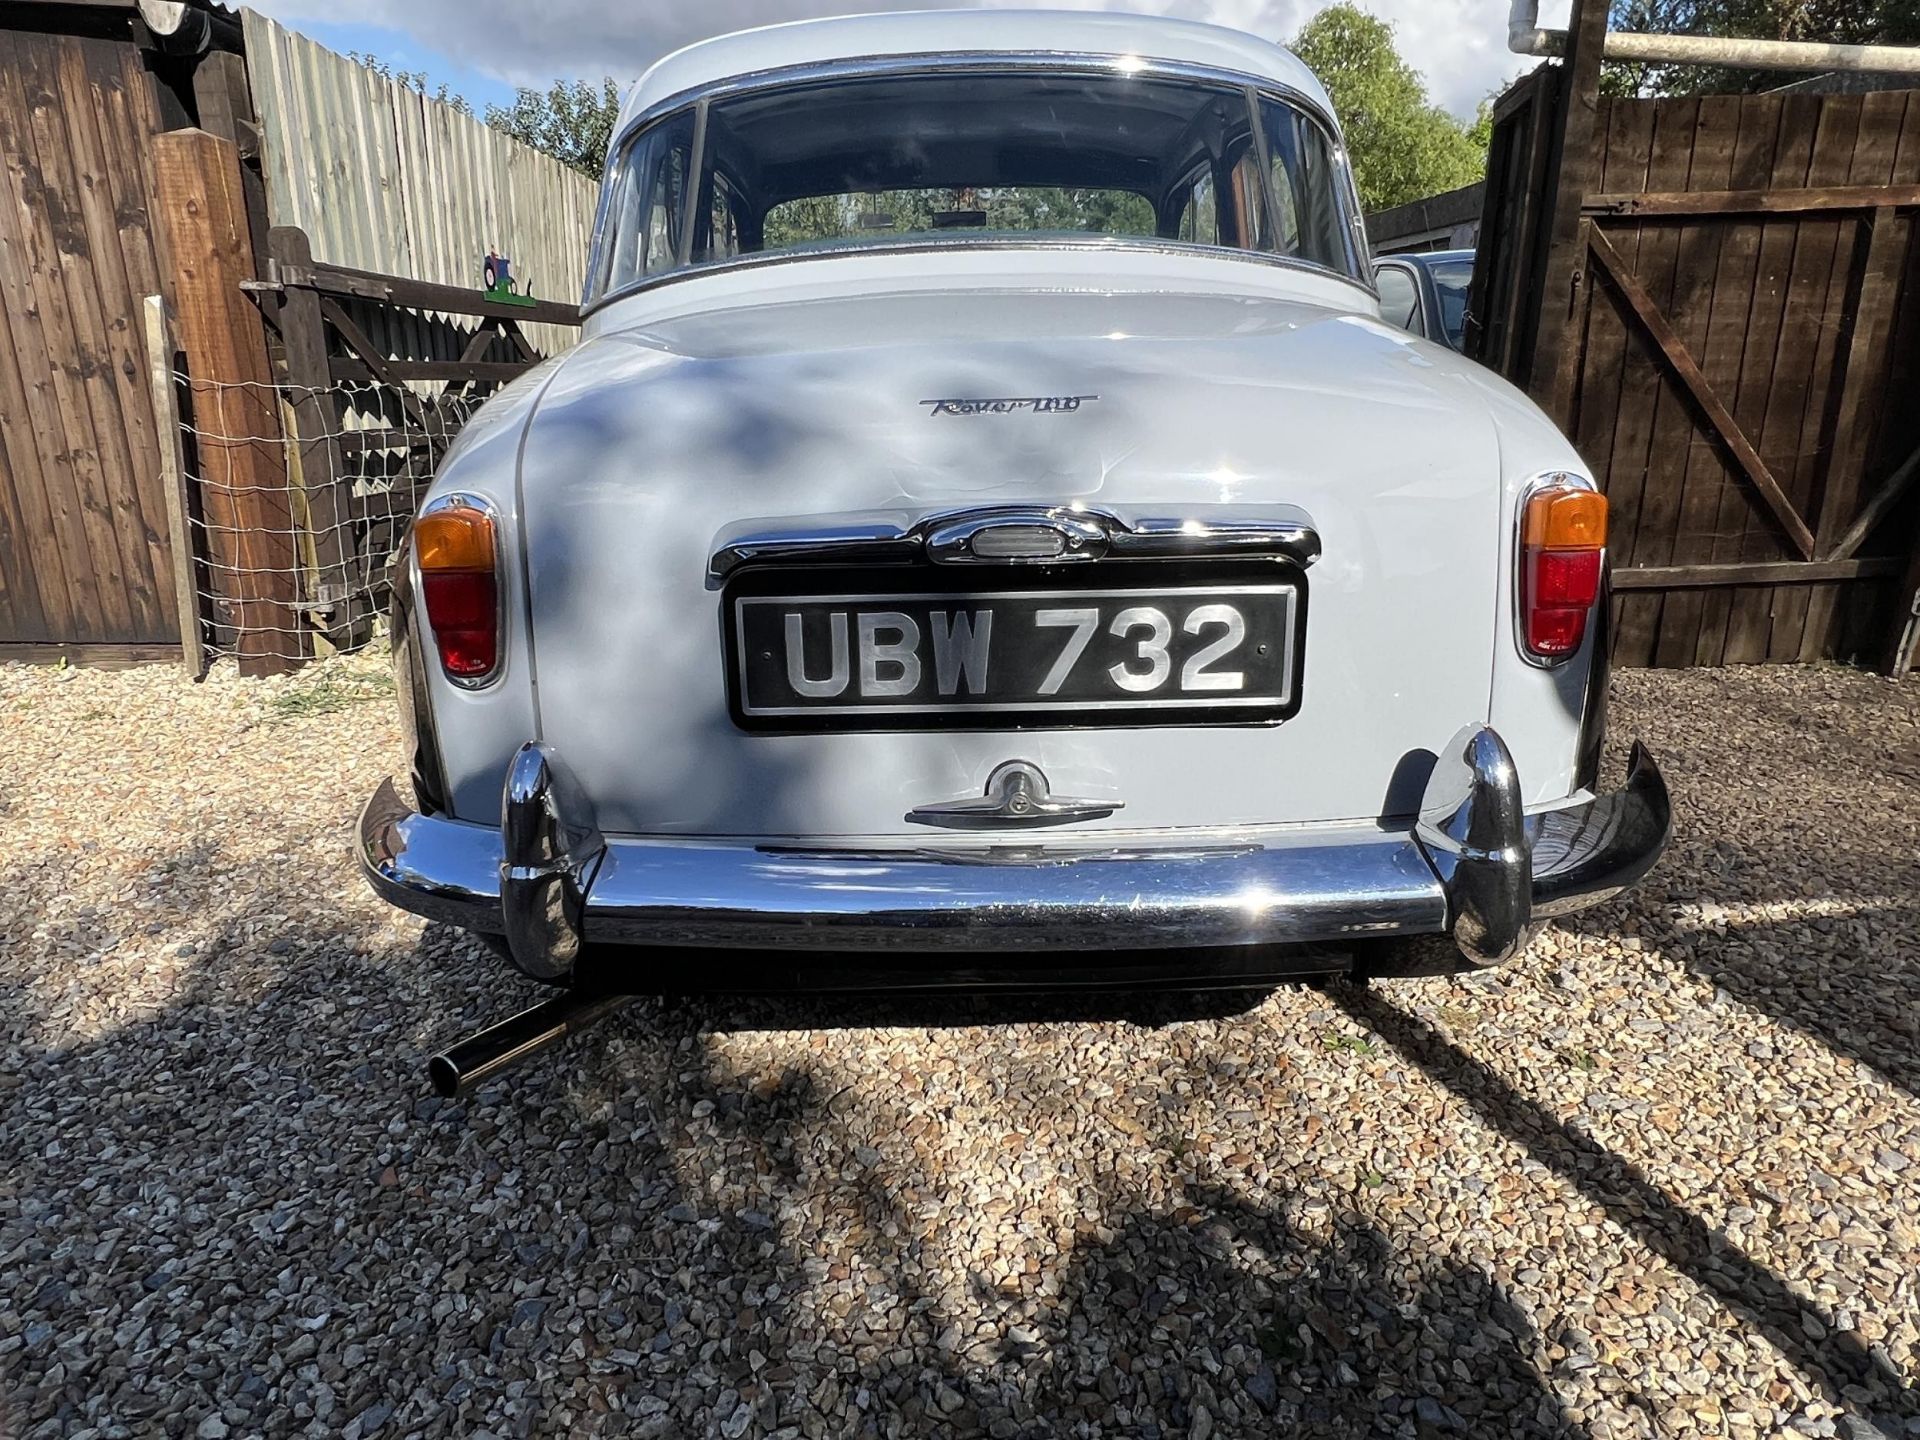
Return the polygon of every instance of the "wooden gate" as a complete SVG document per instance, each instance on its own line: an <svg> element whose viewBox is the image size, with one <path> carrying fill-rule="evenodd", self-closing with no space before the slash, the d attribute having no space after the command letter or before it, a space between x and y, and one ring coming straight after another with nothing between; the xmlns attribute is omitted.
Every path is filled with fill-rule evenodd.
<svg viewBox="0 0 1920 1440"><path fill-rule="evenodd" d="M116 40L0 29L0 660L66 655L93 660L150 659L179 652L171 544L140 307L142 297L164 289L150 218L153 199L145 150L161 122L154 85L134 44Z"/></svg>
<svg viewBox="0 0 1920 1440"><path fill-rule="evenodd" d="M1920 407L1913 404L1920 360L1920 92L1730 96L1650 100L1585 97L1591 113L1568 115L1561 95L1584 93L1560 69L1523 79L1499 104L1474 306L1474 353L1531 391L1574 440L1613 504L1614 657L1624 665L1702 665L1862 656L1887 666L1912 664L1912 608L1920 580Z"/></svg>

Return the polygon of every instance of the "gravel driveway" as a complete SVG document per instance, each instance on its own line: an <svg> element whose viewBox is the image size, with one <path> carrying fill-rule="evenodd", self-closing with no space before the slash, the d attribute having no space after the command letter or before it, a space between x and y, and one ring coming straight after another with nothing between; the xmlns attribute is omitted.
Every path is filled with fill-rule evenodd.
<svg viewBox="0 0 1920 1440"><path fill-rule="evenodd" d="M428 1049L526 1002L532 992L453 934L388 912L350 869L350 817L400 756L379 664L356 659L284 683L0 668L0 1387L0 1435L286 1434L983 1435L1920 1435L1920 687L1832 669L1627 674L1617 683L1616 736L1644 733L1667 769L1682 828L1646 891L1547 934L1517 966L1479 978L1284 989L1225 1019L1174 1002L648 1003L461 1106L422 1098Z"/></svg>

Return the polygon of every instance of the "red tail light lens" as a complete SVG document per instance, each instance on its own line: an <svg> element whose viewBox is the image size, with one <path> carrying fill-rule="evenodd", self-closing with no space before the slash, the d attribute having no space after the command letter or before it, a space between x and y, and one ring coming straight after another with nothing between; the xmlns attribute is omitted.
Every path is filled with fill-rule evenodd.
<svg viewBox="0 0 1920 1440"><path fill-rule="evenodd" d="M1521 606L1524 644L1530 653L1543 659L1560 659L1578 652L1585 640L1591 613L1601 594L1608 519L1606 498L1595 492L1574 486L1547 486L1530 495L1522 519Z"/></svg>
<svg viewBox="0 0 1920 1440"><path fill-rule="evenodd" d="M425 514L416 522L413 540L421 573L424 610L442 667L449 677L471 684L492 674L498 666L499 621L495 529L491 515L476 506L455 504Z"/></svg>

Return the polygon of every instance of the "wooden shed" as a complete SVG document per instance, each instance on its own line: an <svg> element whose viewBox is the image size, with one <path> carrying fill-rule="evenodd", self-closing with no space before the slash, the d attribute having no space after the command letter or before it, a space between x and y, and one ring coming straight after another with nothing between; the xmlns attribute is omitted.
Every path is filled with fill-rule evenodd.
<svg viewBox="0 0 1920 1440"><path fill-rule="evenodd" d="M0 0L0 661L66 659L104 665L181 657L196 675L206 653L234 654L244 673L271 673L313 655L316 641L360 643L384 594L385 563L438 456L483 394L575 336L596 184L468 115L258 17L202 0ZM512 253L523 290L503 300L480 293L483 260ZM542 300L524 293L529 272L542 280Z"/></svg>
<svg viewBox="0 0 1920 1440"><path fill-rule="evenodd" d="M177 655L181 639L174 559L141 311L145 295L170 292L169 270L156 235L151 147L157 133L198 121L193 59L175 56L142 22L134 0L93 3L0 3L0 660L65 656L98 664ZM197 10L191 34L210 53L239 44L238 17L205 6Z"/></svg>

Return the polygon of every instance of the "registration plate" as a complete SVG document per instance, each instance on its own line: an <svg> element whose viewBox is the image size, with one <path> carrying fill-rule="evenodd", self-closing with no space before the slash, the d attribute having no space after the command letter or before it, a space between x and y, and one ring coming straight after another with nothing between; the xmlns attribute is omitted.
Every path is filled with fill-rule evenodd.
<svg viewBox="0 0 1920 1440"><path fill-rule="evenodd" d="M749 728L895 729L961 726L1034 727L1271 722L1297 711L1305 594L1297 578L1251 583L980 589L959 592L738 594L728 600L734 718Z"/></svg>

